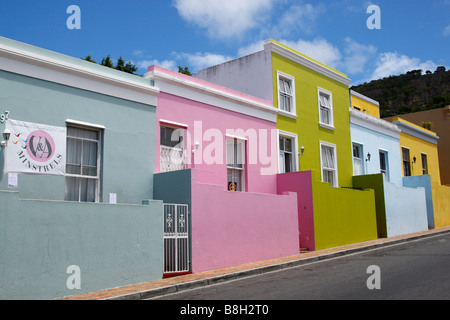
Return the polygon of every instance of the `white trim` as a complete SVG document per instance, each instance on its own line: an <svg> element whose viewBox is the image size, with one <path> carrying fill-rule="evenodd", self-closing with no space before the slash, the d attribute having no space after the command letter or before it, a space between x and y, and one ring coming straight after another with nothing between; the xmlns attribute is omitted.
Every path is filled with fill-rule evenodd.
<svg viewBox="0 0 450 320"><path fill-rule="evenodd" d="M419 139L424 140L430 143L434 144L438 144L439 137L428 132L424 131L409 124L401 121L394 121L393 123L397 125L400 129L403 132Z"/></svg>
<svg viewBox="0 0 450 320"><path fill-rule="evenodd" d="M366 101L367 102L371 103L379 107L381 107L380 106L379 102L361 94L355 91L351 90L350 89L350 94L356 97Z"/></svg>
<svg viewBox="0 0 450 320"><path fill-rule="evenodd" d="M350 87L351 79L337 72L299 54L280 45L271 41L272 40L267 40L264 45L264 49L278 54L284 57L302 65L310 69L319 73Z"/></svg>
<svg viewBox="0 0 450 320"><path fill-rule="evenodd" d="M339 187L338 172L337 153L337 149L336 145L328 142L323 141L319 141L320 160L321 180L323 183L323 179L322 154L322 146L328 147L333 149L334 151L335 178L335 182L333 186L332 184L332 187Z"/></svg>
<svg viewBox="0 0 450 320"><path fill-rule="evenodd" d="M85 122L71 119L66 119L66 124L78 126L90 128L93 128L102 130L106 129L105 126L102 125Z"/></svg>
<svg viewBox="0 0 450 320"><path fill-rule="evenodd" d="M295 78L292 76L277 70L277 93L278 109L278 113L285 116L298 118L297 117L296 110L296 97L295 82ZM290 112L285 110L280 109L281 102L280 99L280 88L279 86L280 78L283 78L291 82L292 91L291 110Z"/></svg>
<svg viewBox="0 0 450 320"><path fill-rule="evenodd" d="M334 124L334 112L333 99L332 92L329 91L319 87L317 87L317 99L319 115L319 125L327 129L333 130L335 129ZM329 97L330 109L330 122L329 124L321 122L321 113L320 96L321 94L326 95Z"/></svg>
<svg viewBox="0 0 450 320"><path fill-rule="evenodd" d="M160 119L159 121L161 127L161 123L163 125L173 126L174 127L186 129L189 127L187 124L179 123L171 121Z"/></svg>
<svg viewBox="0 0 450 320"><path fill-rule="evenodd" d="M158 70L153 70L145 74L145 78L156 81L155 83L161 91L178 96L232 111L237 112L269 121L276 122L277 109L273 107L273 103L268 101L265 103L242 96L228 92L231 89L225 88L222 90L206 85L191 80ZM192 79L199 80L197 78Z"/></svg>
<svg viewBox="0 0 450 320"><path fill-rule="evenodd" d="M156 106L156 97L159 93L159 89L152 85L145 79L135 75L128 74L62 54L29 45L16 41L2 37L0 37L0 69L5 71L81 89L150 105Z"/></svg>
<svg viewBox="0 0 450 320"><path fill-rule="evenodd" d="M226 138L237 139L237 140L248 141L248 139L244 137L239 136L230 134L226 134Z"/></svg>
<svg viewBox="0 0 450 320"><path fill-rule="evenodd" d="M294 160L293 168L293 172L295 172L299 171L299 161L298 140L298 135L294 133L289 132L280 130L277 130L277 153L278 169L278 173L281 173L281 163L279 162L280 154L280 147L279 142L280 136L283 137L294 140L293 141L294 148L293 151L293 162Z"/></svg>
<svg viewBox="0 0 450 320"><path fill-rule="evenodd" d="M349 107L350 117L350 123L376 132L381 133L394 138L399 139L401 131L398 126L394 124L363 112Z"/></svg>

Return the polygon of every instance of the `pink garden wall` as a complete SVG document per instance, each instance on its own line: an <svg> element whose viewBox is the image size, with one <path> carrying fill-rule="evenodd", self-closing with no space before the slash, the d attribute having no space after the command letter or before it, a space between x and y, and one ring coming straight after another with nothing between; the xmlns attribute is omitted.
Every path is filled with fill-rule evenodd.
<svg viewBox="0 0 450 320"><path fill-rule="evenodd" d="M195 178L195 170L192 175L192 272L199 272L221 268L294 255L299 254L298 235L297 196L294 192L283 195L275 195L225 191L221 185L215 185L199 183Z"/></svg>

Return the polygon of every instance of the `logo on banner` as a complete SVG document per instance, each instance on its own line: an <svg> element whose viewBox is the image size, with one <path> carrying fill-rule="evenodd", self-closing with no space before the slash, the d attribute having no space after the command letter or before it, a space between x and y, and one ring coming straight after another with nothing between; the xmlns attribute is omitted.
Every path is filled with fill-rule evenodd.
<svg viewBox="0 0 450 320"><path fill-rule="evenodd" d="M46 174L55 175L63 175L65 172L65 164L63 161L66 148L66 129L63 127L55 127L12 120L8 120L8 126L12 132L8 148L5 172L28 173Z"/></svg>

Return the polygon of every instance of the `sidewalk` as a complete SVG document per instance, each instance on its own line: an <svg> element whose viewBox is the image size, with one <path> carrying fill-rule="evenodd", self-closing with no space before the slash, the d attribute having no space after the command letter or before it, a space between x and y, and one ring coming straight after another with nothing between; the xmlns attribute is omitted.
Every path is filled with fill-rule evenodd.
<svg viewBox="0 0 450 320"><path fill-rule="evenodd" d="M346 255L410 241L442 234L450 233L450 227L437 229L405 235L388 238L384 238L366 242L353 244L324 250L304 253L288 257L258 262L232 267L192 274L145 283L110 289L102 291L67 297L59 300L141 300L209 285L278 270L299 266L305 264Z"/></svg>

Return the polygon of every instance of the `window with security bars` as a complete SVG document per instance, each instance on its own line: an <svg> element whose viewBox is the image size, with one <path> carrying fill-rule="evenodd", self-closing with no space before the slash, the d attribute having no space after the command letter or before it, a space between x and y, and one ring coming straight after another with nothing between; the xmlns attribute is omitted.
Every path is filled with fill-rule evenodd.
<svg viewBox="0 0 450 320"><path fill-rule="evenodd" d="M336 158L335 147L331 145L327 145L321 144L321 160L322 178L322 182L330 183L331 187L338 187L337 170L337 165Z"/></svg>
<svg viewBox="0 0 450 320"><path fill-rule="evenodd" d="M227 189L230 191L245 191L245 141L234 138L227 138L226 145L227 143Z"/></svg>
<svg viewBox="0 0 450 320"><path fill-rule="evenodd" d="M161 126L160 129L160 172L165 172L186 169L186 153L184 143L185 129L176 128Z"/></svg>
<svg viewBox="0 0 450 320"><path fill-rule="evenodd" d="M65 195L65 201L90 202L99 202L99 197L100 158L101 130L67 126L67 149Z"/></svg>

